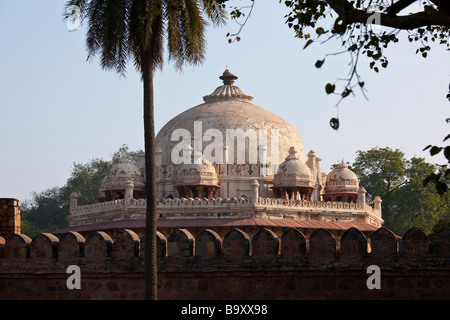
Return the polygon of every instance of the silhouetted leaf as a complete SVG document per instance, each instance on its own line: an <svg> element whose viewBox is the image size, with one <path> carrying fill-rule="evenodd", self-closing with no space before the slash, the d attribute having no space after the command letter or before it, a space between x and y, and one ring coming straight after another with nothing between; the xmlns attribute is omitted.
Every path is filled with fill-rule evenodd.
<svg viewBox="0 0 450 320"><path fill-rule="evenodd" d="M339 126L339 120L336 118L332 118L330 121L330 125L334 130L338 130Z"/></svg>
<svg viewBox="0 0 450 320"><path fill-rule="evenodd" d="M424 151L432 147L432 145L429 145L422 150Z"/></svg>
<svg viewBox="0 0 450 320"><path fill-rule="evenodd" d="M428 175L423 181L423 185L424 187L430 182L436 183L440 178L440 175L434 174L436 173L432 173Z"/></svg>
<svg viewBox="0 0 450 320"><path fill-rule="evenodd" d="M347 88L341 93L343 94L341 94L343 98L347 97L352 91L351 89Z"/></svg>
<svg viewBox="0 0 450 320"><path fill-rule="evenodd" d="M325 59L321 60L317 60L315 64L316 69L317 68L321 68L321 67L323 64L325 60Z"/></svg>
<svg viewBox="0 0 450 320"><path fill-rule="evenodd" d="M430 150L431 157L432 156L433 156L439 153L442 149L442 147L433 146Z"/></svg>
<svg viewBox="0 0 450 320"><path fill-rule="evenodd" d="M335 89L335 85L333 83L333 85L329 83L327 85L326 83L325 89L327 94L329 94L333 93Z"/></svg>
<svg viewBox="0 0 450 320"><path fill-rule="evenodd" d="M344 34L346 31L346 26L347 25L338 23L341 22L341 19L338 18L334 25L334 27L333 32L339 34Z"/></svg>
<svg viewBox="0 0 450 320"><path fill-rule="evenodd" d="M444 151L444 155L449 162L450 160L450 146L446 146L448 147L445 147Z"/></svg>
<svg viewBox="0 0 450 320"><path fill-rule="evenodd" d="M443 142L450 138L450 134L448 135L444 138Z"/></svg>
<svg viewBox="0 0 450 320"><path fill-rule="evenodd" d="M350 51L355 51L357 48L357 44L354 44L347 49Z"/></svg>
<svg viewBox="0 0 450 320"><path fill-rule="evenodd" d="M313 40L309 39L305 45L303 49L306 49L312 42L313 44Z"/></svg>

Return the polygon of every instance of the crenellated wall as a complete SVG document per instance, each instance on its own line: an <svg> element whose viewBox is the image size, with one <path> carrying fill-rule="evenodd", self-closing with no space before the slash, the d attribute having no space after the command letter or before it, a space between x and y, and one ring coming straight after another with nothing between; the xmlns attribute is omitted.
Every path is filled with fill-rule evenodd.
<svg viewBox="0 0 450 320"><path fill-rule="evenodd" d="M252 237L240 229L233 229L222 237L214 231L206 229L194 236L187 229L176 229L167 237L158 232L158 293L160 299L450 299L450 229L443 229L429 240L419 228L411 229L400 239L387 229L381 227L367 238L359 231L353 228L347 230L340 239L340 247L330 232L324 229L317 229L307 239L298 229L289 229L280 237L270 230L262 228ZM75 232L70 232L59 237L46 233L40 234L33 239L21 234L14 234L6 240L0 237L0 299L142 299L144 295L144 253L145 239L141 239L134 231L124 229L113 238L99 230L86 238ZM79 265L81 273L81 289L68 289L66 282L71 274L66 272L69 265ZM370 274L366 270L371 264L380 267L381 289L368 289L366 282Z"/></svg>

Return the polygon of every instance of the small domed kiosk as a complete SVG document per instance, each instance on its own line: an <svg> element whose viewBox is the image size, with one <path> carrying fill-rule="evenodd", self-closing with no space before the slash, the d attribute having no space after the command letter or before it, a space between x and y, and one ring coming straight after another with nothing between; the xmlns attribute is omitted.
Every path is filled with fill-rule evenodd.
<svg viewBox="0 0 450 320"><path fill-rule="evenodd" d="M336 166L336 168L329 173L326 180L325 193L323 197L324 201L332 201L351 202L356 203L358 198L359 182L357 177L355 173L349 169L347 165L343 163L341 163Z"/></svg>
<svg viewBox="0 0 450 320"><path fill-rule="evenodd" d="M306 163L297 157L297 152L294 146L289 149L289 156L285 158L285 160L278 168L278 170L274 177L274 185L272 189L274 193L274 197L279 198L299 200L311 200L311 196L314 188L313 177L311 170Z"/></svg>
<svg viewBox="0 0 450 320"><path fill-rule="evenodd" d="M145 183L141 172L131 160L125 159L120 159L117 164L113 165L108 173L103 180L99 190L99 196L98 198L99 202L103 202L121 199L125 197L126 190L131 188L133 197L137 199L145 197Z"/></svg>

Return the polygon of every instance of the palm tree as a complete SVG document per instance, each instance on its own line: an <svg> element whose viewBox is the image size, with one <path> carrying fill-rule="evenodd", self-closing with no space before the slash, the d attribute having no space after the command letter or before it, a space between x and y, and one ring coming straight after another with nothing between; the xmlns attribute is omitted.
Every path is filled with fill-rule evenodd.
<svg viewBox="0 0 450 320"><path fill-rule="evenodd" d="M65 19L73 18L70 8L74 8L79 12L81 21L87 21L86 43L88 54L88 60L98 54L100 55L100 63L103 69L112 69L123 75L125 74L127 62L133 58L135 68L141 73L143 85L143 103L146 173L147 208L146 213L145 250L145 299L157 299L156 216L156 170L154 154L155 149L154 107L153 78L155 71L162 68L164 53L164 45L167 45L169 59L175 62L176 68L181 70L185 63L196 65L203 61L205 50L205 28L207 24L206 18L212 21L214 25L222 25L225 21L225 9L220 0L71 0L66 3Z"/></svg>

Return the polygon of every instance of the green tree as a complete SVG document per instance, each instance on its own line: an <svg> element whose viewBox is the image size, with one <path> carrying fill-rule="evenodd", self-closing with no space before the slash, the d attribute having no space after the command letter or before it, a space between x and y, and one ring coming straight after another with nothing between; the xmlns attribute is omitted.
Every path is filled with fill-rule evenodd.
<svg viewBox="0 0 450 320"><path fill-rule="evenodd" d="M116 151L111 156L111 160L105 160L98 158L92 159L86 163L78 163L74 162L72 172L65 185L61 189L60 191L62 199L69 201L70 194L75 191L78 195L78 205L85 205L97 202L100 187L103 179L107 174L113 165L123 158L136 162L139 150L131 151L125 143Z"/></svg>
<svg viewBox="0 0 450 320"><path fill-rule="evenodd" d="M445 194L449 188L450 183L449 179L450 171L449 165L450 163L450 146L444 146L429 145L423 149L425 150L429 149L430 155L434 156L442 152L448 163L440 165L438 170L434 171L430 171L423 181L425 187L429 183L433 183L435 186L437 194ZM450 137L449 133L443 140L443 142L447 141ZM447 97L450 102L450 87ZM445 122L450 123L450 118L447 118Z"/></svg>
<svg viewBox="0 0 450 320"><path fill-rule="evenodd" d="M447 197L438 195L432 186L423 187L423 180L427 173L435 169L435 166L427 162L422 158L413 157L408 161L405 173L407 183L397 191L391 202L390 217L389 223L392 229L395 230L400 234L404 234L407 230L414 226L419 226L424 232L430 232L434 224L445 216L448 211L448 201Z"/></svg>
<svg viewBox="0 0 450 320"><path fill-rule="evenodd" d="M351 168L359 178L360 185L364 186L367 192L367 199L370 204L376 196L380 196L382 200L382 216L385 221L384 226L401 235L413 226L417 226L426 232L430 232L434 224L448 215L449 210L447 197L436 194L432 185L424 187L423 180L428 173L436 169L435 165L428 163L422 158L414 157L408 160L400 149L384 148L375 148L365 151L357 151L357 156Z"/></svg>
<svg viewBox="0 0 450 320"><path fill-rule="evenodd" d="M116 1L94 0L69 0L66 5L66 19L73 18L73 8L80 10L81 20L87 20L88 26L86 42L89 59L100 53L100 65L105 69L112 69L121 74L125 73L127 61L133 58L136 69L141 73L143 85L143 102L147 207L146 218L145 277L146 299L157 299L156 220L156 185L154 107L153 77L156 70L162 68L164 40L166 41L170 60L174 61L177 68L181 69L185 63L197 65L203 61L205 50L205 28L207 24L204 15L217 25L223 23L225 18L225 11L223 6L214 0L126 0Z"/></svg>
<svg viewBox="0 0 450 320"><path fill-rule="evenodd" d="M450 230L450 210L448 210L444 216L444 217L437 221L433 226L431 231L428 236L431 238L433 234L437 234L440 231L445 228L449 228Z"/></svg>
<svg viewBox="0 0 450 320"><path fill-rule="evenodd" d="M123 144L117 151L112 154L112 165L116 164L121 159L127 159L135 163L137 161L140 150L132 151L131 152L128 146L129 145Z"/></svg>
<svg viewBox="0 0 450 320"><path fill-rule="evenodd" d="M33 224L28 221L23 219L23 217L22 216L21 223L21 233L26 235L33 239L35 236L46 231L39 229L33 225Z"/></svg>
<svg viewBox="0 0 450 320"><path fill-rule="evenodd" d="M21 206L21 216L25 229L21 232L33 238L37 234L43 232L50 232L67 226L68 208L68 202L61 195L60 187L52 187L40 192L33 192L31 200L24 201Z"/></svg>
<svg viewBox="0 0 450 320"><path fill-rule="evenodd" d="M351 167L355 174L359 177L360 183L367 190L367 200L371 203L376 195L382 197L384 203L388 202L391 194L397 190L407 182L405 176L406 160L403 153L399 149L393 150L388 147L384 148L375 148L365 151L357 151L357 155L355 161Z"/></svg>
<svg viewBox="0 0 450 320"><path fill-rule="evenodd" d="M95 158L86 163L78 163L74 162L72 172L65 185L60 190L63 199L69 201L70 193L76 192L78 196L78 201L79 205L84 205L96 203L99 193L99 188L103 179L107 174L113 164L111 161Z"/></svg>
<svg viewBox="0 0 450 320"><path fill-rule="evenodd" d="M138 151L130 151L128 145L123 145L117 151L113 153L110 160L105 160L97 158L91 160L86 163L73 163L72 171L65 185L61 187L52 187L40 192L33 192L29 200L22 201L21 210L23 233L30 237L43 232L49 232L68 226L67 218L69 214L70 193L75 192L79 195L78 202L81 205L96 203L99 193L99 189L103 179L114 164L121 158L126 158L135 161L137 157Z"/></svg>

